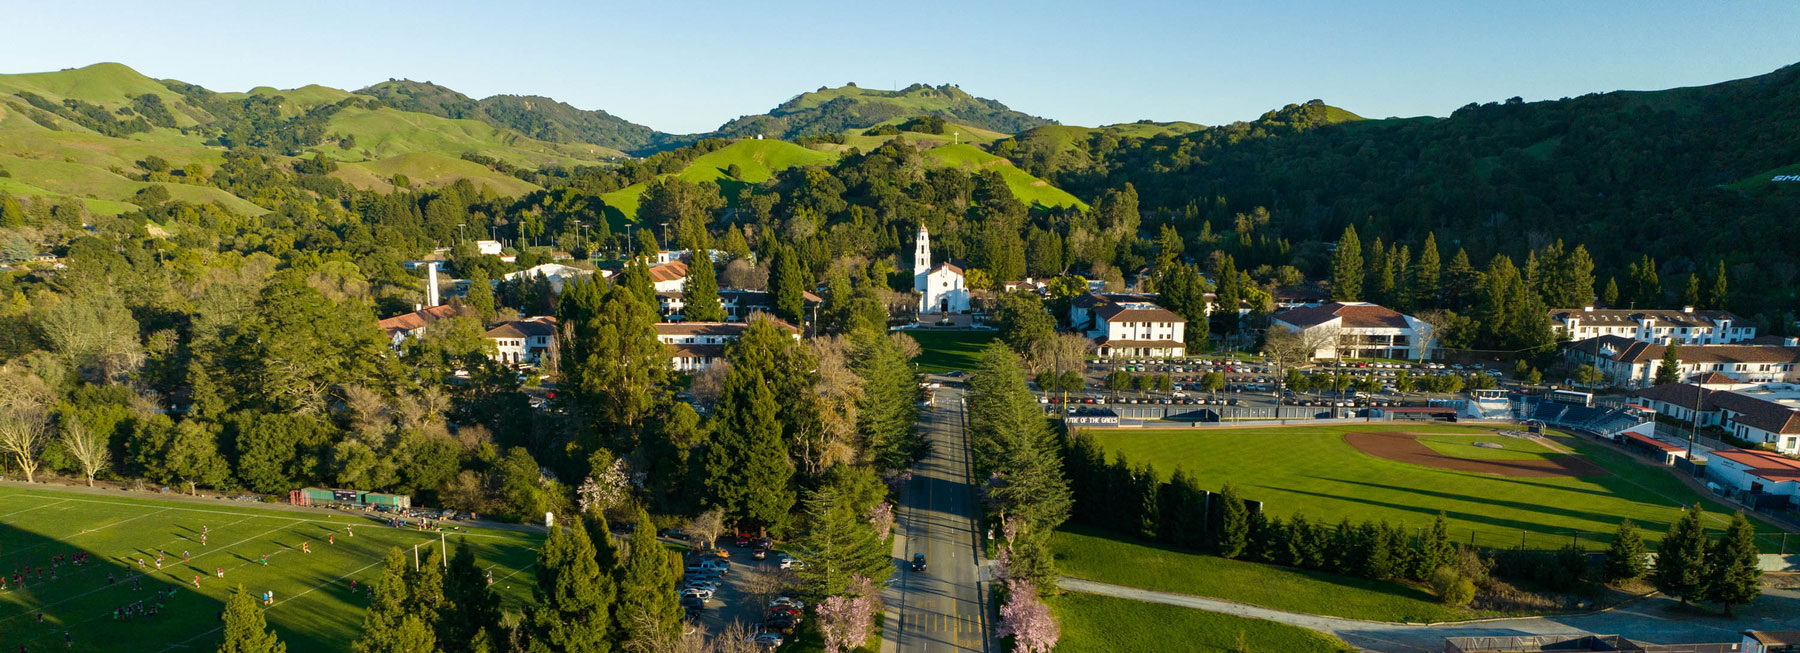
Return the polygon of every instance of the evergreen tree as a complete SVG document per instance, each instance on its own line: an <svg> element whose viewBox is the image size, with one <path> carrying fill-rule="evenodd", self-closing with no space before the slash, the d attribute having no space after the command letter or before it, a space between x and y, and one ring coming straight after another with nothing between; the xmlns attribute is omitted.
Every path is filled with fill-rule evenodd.
<svg viewBox="0 0 1800 653"><path fill-rule="evenodd" d="M1440 291L1445 309L1461 310L1469 305L1476 289L1481 283L1481 274L1474 269L1465 249L1458 248L1444 274Z"/></svg>
<svg viewBox="0 0 1800 653"><path fill-rule="evenodd" d="M446 609L439 614L439 641L448 653L473 653L477 642L492 646L489 634L499 632L501 610L499 597L493 593L477 563L471 548L465 542L460 542L451 559L444 581Z"/></svg>
<svg viewBox="0 0 1800 653"><path fill-rule="evenodd" d="M725 322L726 315L721 303L718 292L719 288L712 260L708 250L704 249L694 249L689 259L688 272L682 293L683 303L682 316L686 321L701 322Z"/></svg>
<svg viewBox="0 0 1800 653"><path fill-rule="evenodd" d="M1608 582L1616 583L1643 578L1648 572L1648 551L1634 523L1627 519L1620 523L1614 539L1608 549L1605 560L1604 573Z"/></svg>
<svg viewBox="0 0 1800 653"><path fill-rule="evenodd" d="M217 653L285 653L286 645L279 641L273 630L267 628L263 612L249 592L240 584L225 605L222 640Z"/></svg>
<svg viewBox="0 0 1800 653"><path fill-rule="evenodd" d="M1353 226L1347 226L1337 246L1333 259L1331 282L1331 296L1334 301L1356 301L1360 298L1365 271L1361 251L1362 247Z"/></svg>
<svg viewBox="0 0 1800 653"><path fill-rule="evenodd" d="M408 590L407 610L409 614L418 618L422 623L432 627L435 636L441 631L440 617L451 608L446 602L444 575L444 561L438 548L428 546L417 569L407 574Z"/></svg>
<svg viewBox="0 0 1800 653"><path fill-rule="evenodd" d="M1646 308L1656 308L1663 300L1664 293L1657 265L1646 253L1637 265L1634 282L1635 290L1635 306L1640 306Z"/></svg>
<svg viewBox="0 0 1800 653"><path fill-rule="evenodd" d="M1215 552L1222 557L1237 558L1243 554L1248 542L1248 511L1239 495L1235 485L1228 482L1224 486L1221 493L1213 499L1217 502L1218 523L1214 533L1213 542Z"/></svg>
<svg viewBox="0 0 1800 653"><path fill-rule="evenodd" d="M1723 310L1729 310L1727 305L1729 298L1727 274L1725 263L1721 261L1705 297L1705 307L1710 309Z"/></svg>
<svg viewBox="0 0 1800 653"><path fill-rule="evenodd" d="M1724 537L1714 542L1708 554L1705 596L1708 600L1722 605L1729 616L1735 606L1749 603L1760 595L1762 573L1759 564L1759 552L1754 539L1754 528L1742 512L1737 512L1727 527Z"/></svg>
<svg viewBox="0 0 1800 653"><path fill-rule="evenodd" d="M1226 255L1222 259L1217 278L1216 306L1211 315L1212 329L1228 334L1237 331L1239 315L1238 310L1242 298L1239 274L1232 256Z"/></svg>
<svg viewBox="0 0 1800 653"><path fill-rule="evenodd" d="M658 541L648 514L640 510L638 514L638 528L633 531L629 545L630 554L618 568L618 600L614 607L618 628L618 640L622 648L629 648L628 642L663 642L679 635L682 610L672 589L681 575L680 556L669 550Z"/></svg>
<svg viewBox="0 0 1800 653"><path fill-rule="evenodd" d="M1600 297L1600 303L1607 308L1613 308L1618 306L1620 292L1616 279L1609 277Z"/></svg>
<svg viewBox="0 0 1800 653"><path fill-rule="evenodd" d="M754 519L765 524L780 524L796 500L790 482L794 472L782 434L781 405L772 384L780 380L767 378L761 363L763 352L749 332L729 346L727 358L732 364L724 382L714 419L714 436L710 439L704 462L704 485L712 505L722 508L733 518Z"/></svg>
<svg viewBox="0 0 1800 653"><path fill-rule="evenodd" d="M919 392L913 367L900 347L881 330L869 326L851 334L854 355L851 368L862 383L862 392L856 403L857 430L863 437L866 453L879 469L902 469L922 455L926 443L917 426Z"/></svg>
<svg viewBox="0 0 1800 653"><path fill-rule="evenodd" d="M1455 559L1456 550L1449 537L1447 519L1441 511L1436 517L1431 527L1421 539L1413 575L1413 579L1428 579L1437 568L1452 565Z"/></svg>
<svg viewBox="0 0 1800 653"><path fill-rule="evenodd" d="M486 266L473 266L468 275L469 288L465 301L467 305L477 311L484 325L493 321L496 314L495 299Z"/></svg>
<svg viewBox="0 0 1800 653"><path fill-rule="evenodd" d="M1701 287L1699 278L1697 273L1689 273L1680 297L1680 301L1683 306L1690 307L1702 307Z"/></svg>
<svg viewBox="0 0 1800 653"><path fill-rule="evenodd" d="M534 593L537 603L529 609L528 630L531 635L529 649L534 652L575 652L604 653L611 650L611 605L610 578L603 579L592 544L584 528L577 523L574 528L553 528L541 548L536 566L537 586Z"/></svg>
<svg viewBox="0 0 1800 653"><path fill-rule="evenodd" d="M436 641L428 623L412 610L412 599L408 579L407 561L401 549L393 546L387 553L382 577L375 587L373 597L365 617L362 636L352 646L354 653L403 653L434 650Z"/></svg>
<svg viewBox="0 0 1800 653"><path fill-rule="evenodd" d="M968 402L971 447L978 476L994 478L990 498L998 515L1023 519L1033 532L1049 533L1069 515L1071 499L1058 448L1034 396L1028 389L1018 356L1001 343L993 343L983 350L980 367L972 382Z"/></svg>
<svg viewBox="0 0 1800 653"><path fill-rule="evenodd" d="M795 545L792 555L806 565L796 571L804 593L815 600L847 594L855 577L867 578L879 585L891 574L892 565L888 543L881 540L865 516L859 513L855 502L836 484L826 484L813 492L804 503L808 531Z"/></svg>
<svg viewBox="0 0 1800 653"><path fill-rule="evenodd" d="M801 264L794 249L786 245L779 245L772 256L769 286L775 316L794 324L801 324L805 306L804 294L808 287L807 273Z"/></svg>
<svg viewBox="0 0 1800 653"><path fill-rule="evenodd" d="M1654 564L1653 576L1657 586L1665 593L1676 597L1684 604L1693 599L1703 598L1707 580L1706 536L1702 522L1702 509L1697 504L1685 511L1682 517L1673 524L1660 544Z"/></svg>
<svg viewBox="0 0 1800 653"><path fill-rule="evenodd" d="M1665 351L1654 374L1653 383L1657 385L1672 383L1679 383L1681 380L1679 346L1672 342L1665 346Z"/></svg>
<svg viewBox="0 0 1800 653"><path fill-rule="evenodd" d="M1441 307L1442 302L1439 292L1440 272L1441 265L1434 233L1429 232L1411 272L1411 293L1414 306L1433 308Z"/></svg>

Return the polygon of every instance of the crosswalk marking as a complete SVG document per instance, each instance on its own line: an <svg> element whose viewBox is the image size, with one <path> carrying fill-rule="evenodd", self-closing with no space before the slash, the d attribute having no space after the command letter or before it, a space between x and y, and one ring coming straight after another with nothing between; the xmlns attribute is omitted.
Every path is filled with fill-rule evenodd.
<svg viewBox="0 0 1800 653"><path fill-rule="evenodd" d="M952 616L941 614L925 614L923 615L910 615L904 619L903 630L907 632L922 633L953 633L961 635L980 634L980 625L975 619L959 616Z"/></svg>

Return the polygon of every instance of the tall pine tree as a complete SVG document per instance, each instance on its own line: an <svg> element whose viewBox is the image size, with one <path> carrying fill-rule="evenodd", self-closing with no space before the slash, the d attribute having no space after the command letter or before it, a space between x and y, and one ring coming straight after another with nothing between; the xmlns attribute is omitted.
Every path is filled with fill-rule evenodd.
<svg viewBox="0 0 1800 653"><path fill-rule="evenodd" d="M669 642L679 637L682 610L672 589L681 573L679 556L665 548L657 539L648 514L640 510L638 514L638 527L633 531L629 544L629 554L618 567L618 599L614 607L617 624L617 638L622 648L631 649L629 642L652 643ZM665 650L656 648L643 648L637 650Z"/></svg>
<svg viewBox="0 0 1800 653"><path fill-rule="evenodd" d="M1411 293L1414 305L1427 308L1441 308L1442 302L1439 292L1440 269L1441 265L1434 234L1429 232L1411 272Z"/></svg>
<svg viewBox="0 0 1800 653"><path fill-rule="evenodd" d="M1687 509L1681 518L1672 525L1660 544L1654 566L1654 579L1659 589L1668 594L1676 597L1684 604L1693 599L1703 598L1707 582L1706 537L1701 519L1703 510L1697 505Z"/></svg>
<svg viewBox="0 0 1800 653"><path fill-rule="evenodd" d="M1333 259L1331 282L1331 295L1333 300L1344 302L1357 301L1361 298L1363 281L1365 274L1361 243L1353 226L1347 226L1337 246Z"/></svg>
<svg viewBox="0 0 1800 653"><path fill-rule="evenodd" d="M531 636L529 650L535 652L605 653L611 650L611 579L601 573L591 541L581 524L571 528L553 528L541 548L536 567L537 586L535 590L536 604L530 608L528 628Z"/></svg>
<svg viewBox="0 0 1800 653"><path fill-rule="evenodd" d="M1648 573L1648 552L1635 524L1628 519L1621 522L1609 547L1605 558L1604 573L1607 582L1616 583L1640 579Z"/></svg>
<svg viewBox="0 0 1800 653"><path fill-rule="evenodd" d="M491 646L497 643L489 639L499 632L501 611L499 598L492 591L483 572L478 568L475 556L466 542L459 542L444 579L446 609L440 614L439 644L449 653L473 653L478 650L477 646Z"/></svg>
<svg viewBox="0 0 1800 653"><path fill-rule="evenodd" d="M1729 616L1735 606L1749 603L1760 595L1762 570L1759 565L1760 552L1754 540L1754 528L1742 512L1737 512L1727 527L1724 536L1713 544L1708 556L1706 590L1705 595L1708 600L1722 605Z"/></svg>
<svg viewBox="0 0 1800 653"><path fill-rule="evenodd" d="M705 249L697 249L690 255L687 276L683 286L683 319L695 322L722 322L727 318L721 303L718 292L719 288L710 253Z"/></svg>

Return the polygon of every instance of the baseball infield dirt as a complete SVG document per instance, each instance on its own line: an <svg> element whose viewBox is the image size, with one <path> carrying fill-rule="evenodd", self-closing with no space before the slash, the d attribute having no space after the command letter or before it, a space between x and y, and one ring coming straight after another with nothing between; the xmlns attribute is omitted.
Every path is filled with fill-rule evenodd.
<svg viewBox="0 0 1800 653"><path fill-rule="evenodd" d="M1439 453L1417 440L1419 434L1402 432L1388 432L1368 433L1353 432L1344 434L1346 441L1362 453L1385 459L1431 467L1509 477L1580 477L1609 475L1609 471L1574 454L1554 454L1538 460L1501 460L1460 458Z"/></svg>

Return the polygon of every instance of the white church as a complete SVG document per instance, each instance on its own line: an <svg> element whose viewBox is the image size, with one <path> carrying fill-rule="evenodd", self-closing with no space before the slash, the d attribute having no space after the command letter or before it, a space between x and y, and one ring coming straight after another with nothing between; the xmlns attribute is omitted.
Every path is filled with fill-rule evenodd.
<svg viewBox="0 0 1800 653"><path fill-rule="evenodd" d="M921 224L916 238L914 268L914 290L920 294L919 313L965 313L969 311L970 295L965 283L963 269L947 261L932 268L931 261L929 235L925 227Z"/></svg>

